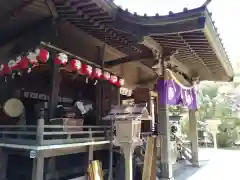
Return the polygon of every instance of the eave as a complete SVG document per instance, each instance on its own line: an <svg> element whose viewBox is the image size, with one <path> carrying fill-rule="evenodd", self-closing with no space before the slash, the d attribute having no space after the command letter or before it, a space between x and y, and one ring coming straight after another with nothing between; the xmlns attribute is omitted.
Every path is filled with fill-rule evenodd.
<svg viewBox="0 0 240 180"><path fill-rule="evenodd" d="M182 71L189 70L187 74L191 77L199 76L201 80L224 81L228 81L232 80L233 72L222 44L211 19L210 15L205 7L202 7L191 10L185 10L184 12L162 16L157 15L152 17L146 16L140 16L124 11L115 5L112 1L100 0L52 0L56 9L56 12L59 18L71 24L81 31L106 44L117 52L124 54L128 57L137 56L141 57L145 54L149 53L149 47L140 43L145 36L151 38L155 43L160 45L168 54L177 50L178 54L175 54L170 58L178 63ZM21 11L31 12L26 16L35 18L31 21L41 20L52 15L47 7L44 0L36 0ZM10 32L10 36L13 37L23 25L17 27L18 21L23 22L25 16L17 16L9 20L10 25L3 28L4 32ZM146 65L148 70L151 69L152 62L148 59L143 62L140 58L138 63L142 63ZM33 10L41 5L38 11ZM31 25L30 21L26 21L27 24ZM119 61L123 55L118 57ZM16 28L12 28L12 23ZM138 61L136 58L134 61Z"/></svg>
<svg viewBox="0 0 240 180"><path fill-rule="evenodd" d="M183 12L174 14L172 13L166 16L139 16L136 14L132 14L117 7L112 1L96 0L77 1L71 0L64 1L60 0L54 0L56 8L62 18L73 24L89 34L124 53L129 56L136 53L145 53L149 49L145 46L139 43L143 37L149 36L163 47L174 51L178 50L179 52L174 58L184 65L191 73L189 74L193 77L199 76L201 80L224 81L231 81L233 78L233 73L225 51L214 27L206 7L202 7L191 10L184 10Z"/></svg>
<svg viewBox="0 0 240 180"><path fill-rule="evenodd" d="M207 14L206 17L205 27L203 31L204 31L208 40L212 46L217 56L226 72L226 74L232 79L229 81L233 81L234 72L232 67L231 62L230 62L223 45L218 34L217 35L216 29L214 26L213 22L210 16L208 11L204 12Z"/></svg>

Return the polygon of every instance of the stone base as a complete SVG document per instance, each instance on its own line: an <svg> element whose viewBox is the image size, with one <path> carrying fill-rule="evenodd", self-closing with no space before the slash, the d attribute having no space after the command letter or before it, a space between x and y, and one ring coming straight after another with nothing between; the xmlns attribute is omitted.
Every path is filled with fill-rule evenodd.
<svg viewBox="0 0 240 180"><path fill-rule="evenodd" d="M198 167L200 167L199 163L195 163L191 165L193 166L192 167L200 168Z"/></svg>

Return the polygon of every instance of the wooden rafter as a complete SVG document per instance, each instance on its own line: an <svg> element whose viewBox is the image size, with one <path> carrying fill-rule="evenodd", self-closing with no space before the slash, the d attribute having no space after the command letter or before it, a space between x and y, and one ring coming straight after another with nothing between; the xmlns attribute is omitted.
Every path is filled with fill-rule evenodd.
<svg viewBox="0 0 240 180"><path fill-rule="evenodd" d="M53 2L55 0L45 0L46 3L54 19L56 19L60 16L59 15Z"/></svg>
<svg viewBox="0 0 240 180"><path fill-rule="evenodd" d="M36 0L26 0L28 1L24 1L20 2L18 6L8 11L5 15L1 16L0 20L1 24L2 25L7 22L12 18L18 15L18 13L19 13L27 6L33 3Z"/></svg>
<svg viewBox="0 0 240 180"><path fill-rule="evenodd" d="M110 67L116 66L118 65L127 63L136 61L140 61L144 59L150 58L154 58L153 57L152 53L148 52L150 53L138 54L140 53L132 55L128 56L127 56L113 60L111 60L105 61L105 67L109 68Z"/></svg>
<svg viewBox="0 0 240 180"><path fill-rule="evenodd" d="M139 48L127 38L122 34L120 34L109 25L114 21L114 17L103 8L104 4L107 5L107 3L99 4L92 0L86 1L77 1L70 0L66 1L54 1L56 8L60 15L62 17L77 27L83 30L89 34L101 40L107 44L114 47L119 50L127 54L134 52L139 52L140 54L143 50ZM114 43L115 40L118 43Z"/></svg>
<svg viewBox="0 0 240 180"><path fill-rule="evenodd" d="M39 27L45 27L45 28L49 25L51 25L51 19L47 18L40 19L42 20L37 21L21 30L17 30L10 33L6 33L0 34L0 46L2 46L15 39L20 38L26 35L27 35L42 29ZM37 36L36 37L37 39Z"/></svg>

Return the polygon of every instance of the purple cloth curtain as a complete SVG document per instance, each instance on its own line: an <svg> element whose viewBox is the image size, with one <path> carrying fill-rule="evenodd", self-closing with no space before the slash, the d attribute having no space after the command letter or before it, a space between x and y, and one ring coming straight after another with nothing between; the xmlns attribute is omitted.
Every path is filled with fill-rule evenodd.
<svg viewBox="0 0 240 180"><path fill-rule="evenodd" d="M181 104L189 108L190 109L197 109L197 99L195 89L194 87L190 88L185 88L179 85L176 81L172 79L170 80L159 80L157 86L157 90L160 95L160 103L166 103L169 105L179 105ZM161 96L161 94L166 94L166 97Z"/></svg>

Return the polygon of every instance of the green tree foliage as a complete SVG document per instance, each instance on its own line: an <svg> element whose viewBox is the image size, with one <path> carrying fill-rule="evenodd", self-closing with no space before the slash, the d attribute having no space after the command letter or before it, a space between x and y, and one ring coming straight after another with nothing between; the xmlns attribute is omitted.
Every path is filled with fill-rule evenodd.
<svg viewBox="0 0 240 180"><path fill-rule="evenodd" d="M219 146L223 147L227 146L231 146L234 142L238 140L239 136L240 124L240 117L239 119L240 111L240 83L234 83L220 84L211 82L213 83L205 83L201 84L200 88L199 101L199 120L203 122L207 120L213 119L217 119L221 120L221 124L219 125L217 138ZM188 121L189 120L185 119L181 121L181 127L184 134L188 134ZM174 111L174 108L171 110Z"/></svg>
<svg viewBox="0 0 240 180"><path fill-rule="evenodd" d="M201 119L219 119L221 120L221 124L219 125L217 137L218 144L221 148L222 147L232 146L234 142L238 139L239 131L238 131L240 123L240 121L237 107L240 102L236 102L238 96L235 92L236 88L239 87L235 84L233 83L223 84L225 85L215 83L212 87L210 86L206 87L202 89L202 104L200 108L200 112L201 111L205 110L206 112L205 113L201 112L200 114L203 114Z"/></svg>
<svg viewBox="0 0 240 180"><path fill-rule="evenodd" d="M212 99L216 97L218 95L218 91L219 87L217 84L213 83L210 84L201 86L200 89L201 87L201 93L204 97L207 96Z"/></svg>
<svg viewBox="0 0 240 180"><path fill-rule="evenodd" d="M170 106L169 109L169 115L171 116L178 115L182 114L180 113L183 112L183 108L179 105L175 105L177 106Z"/></svg>
<svg viewBox="0 0 240 180"><path fill-rule="evenodd" d="M182 118L180 124L182 133L188 136L187 137L189 136L189 120L187 116L186 116Z"/></svg>
<svg viewBox="0 0 240 180"><path fill-rule="evenodd" d="M235 125L231 122L223 121L219 126L218 131L219 129L219 133L217 135L218 146L221 147L229 147L233 145L236 141L238 138L238 130Z"/></svg>

